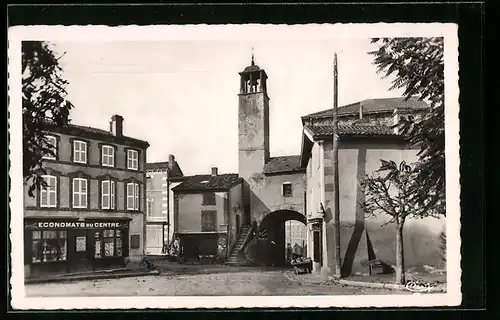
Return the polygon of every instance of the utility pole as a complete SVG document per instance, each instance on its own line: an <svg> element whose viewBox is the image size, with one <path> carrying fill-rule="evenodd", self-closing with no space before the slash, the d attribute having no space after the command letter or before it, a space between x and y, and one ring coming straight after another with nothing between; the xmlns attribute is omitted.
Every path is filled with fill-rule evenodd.
<svg viewBox="0 0 500 320"><path fill-rule="evenodd" d="M333 110L333 158L332 156L333 164L334 188L333 200L334 208L335 254L335 278L341 278L341 266L340 241L340 222L339 189L339 180L338 157L338 146L339 142L338 123L338 82L337 59L337 55L335 52L334 57L334 94L333 101L334 105Z"/></svg>

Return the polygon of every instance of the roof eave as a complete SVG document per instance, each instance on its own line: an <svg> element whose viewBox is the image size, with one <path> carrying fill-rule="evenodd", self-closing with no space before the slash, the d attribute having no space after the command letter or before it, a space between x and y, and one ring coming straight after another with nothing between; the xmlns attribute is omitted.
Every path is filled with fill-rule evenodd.
<svg viewBox="0 0 500 320"><path fill-rule="evenodd" d="M300 173L304 173L306 169L304 168L298 168L298 169L282 171L264 172L264 175L269 176L281 175L290 174Z"/></svg>

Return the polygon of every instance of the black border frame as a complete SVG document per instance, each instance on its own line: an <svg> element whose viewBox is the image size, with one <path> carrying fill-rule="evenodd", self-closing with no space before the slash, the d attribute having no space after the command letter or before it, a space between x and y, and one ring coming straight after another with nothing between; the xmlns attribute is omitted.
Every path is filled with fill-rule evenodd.
<svg viewBox="0 0 500 320"><path fill-rule="evenodd" d="M485 190L485 145L486 141L484 81L485 71L484 35L486 5L485 1L454 2L393 3L353 3L349 4L309 3L253 4L249 3L229 4L183 4L177 3L135 6L125 5L81 5L77 6L35 5L11 6L7 8L9 26L42 24L47 25L85 25L96 24L113 26L125 24L147 25L154 24L191 24L262 23L285 24L324 23L426 22L453 22L459 24L459 54L460 114L460 156L462 228L462 283L463 287L462 306L455 308L421 308L428 311L454 309L484 310L486 306L485 269ZM219 319L226 314L207 314L205 309L189 310L202 313L207 318L214 316ZM36 317L42 318L55 311L36 311ZM9 228L9 214L7 218L7 253L10 249ZM111 312L132 313L138 312L133 310L114 310ZM298 309L294 316L301 317L302 312L310 309ZM329 316L328 314L316 312L307 316ZM87 313L67 312L77 316L89 314L88 309ZM280 310L279 309L257 309L258 312ZM384 313L383 318L397 313ZM34 311L15 311L15 313L28 313ZM476 316L474 312L470 312L466 315ZM10 267L7 254L7 269ZM105 310L94 310L99 314ZM464 312L460 318L466 317ZM8 307L9 313L14 312ZM7 205L9 200L7 193Z"/></svg>

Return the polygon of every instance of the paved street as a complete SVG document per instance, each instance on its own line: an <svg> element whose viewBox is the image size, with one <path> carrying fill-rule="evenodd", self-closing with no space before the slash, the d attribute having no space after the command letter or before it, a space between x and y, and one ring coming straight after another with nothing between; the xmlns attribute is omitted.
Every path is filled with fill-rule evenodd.
<svg viewBox="0 0 500 320"><path fill-rule="evenodd" d="M321 281L317 276L309 274L296 276L289 270L252 270L244 269L237 272L232 271L212 272L201 274L177 274L113 279L81 281L70 283L58 283L32 284L26 285L27 296L31 297L38 296L126 296L137 295L141 296L154 295L163 296L216 295L340 295L363 294L393 294L397 292L388 290L346 287L336 284Z"/></svg>

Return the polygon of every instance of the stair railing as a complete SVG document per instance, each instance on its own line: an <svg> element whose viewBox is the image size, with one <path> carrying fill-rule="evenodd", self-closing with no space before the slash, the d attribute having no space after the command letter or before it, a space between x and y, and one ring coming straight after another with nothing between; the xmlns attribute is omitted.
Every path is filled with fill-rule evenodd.
<svg viewBox="0 0 500 320"><path fill-rule="evenodd" d="M247 234L245 238L241 247L243 249L245 248L248 243L253 237L257 230L257 222L255 221L254 220L251 224Z"/></svg>

